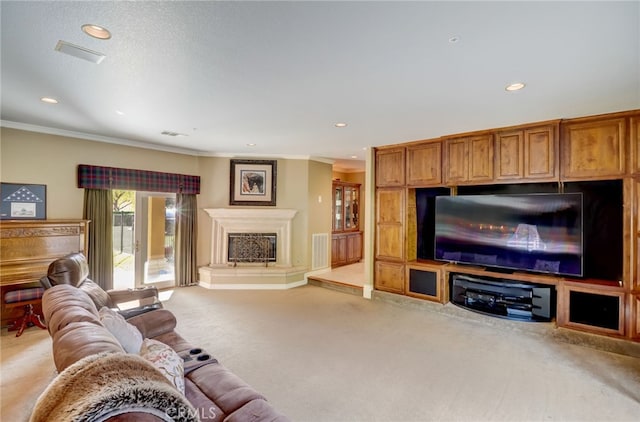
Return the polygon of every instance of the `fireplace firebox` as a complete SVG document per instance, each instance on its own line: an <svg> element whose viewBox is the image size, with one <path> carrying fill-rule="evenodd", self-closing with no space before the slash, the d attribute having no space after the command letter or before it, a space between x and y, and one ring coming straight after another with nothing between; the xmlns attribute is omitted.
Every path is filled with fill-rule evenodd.
<svg viewBox="0 0 640 422"><path fill-rule="evenodd" d="M235 266L238 263L263 263L267 266L269 262L276 262L277 252L276 254L277 237L277 233L228 233L228 253L227 262L233 262Z"/></svg>

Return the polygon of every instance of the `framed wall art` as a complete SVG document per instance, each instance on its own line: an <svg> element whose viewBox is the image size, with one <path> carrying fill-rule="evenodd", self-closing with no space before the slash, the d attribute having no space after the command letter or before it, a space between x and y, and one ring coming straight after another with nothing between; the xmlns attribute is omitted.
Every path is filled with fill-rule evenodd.
<svg viewBox="0 0 640 422"><path fill-rule="evenodd" d="M46 219L46 185L33 184L0 183L0 220L9 220Z"/></svg>
<svg viewBox="0 0 640 422"><path fill-rule="evenodd" d="M276 198L277 160L248 160L232 159L230 162L230 205L255 206L276 206Z"/></svg>

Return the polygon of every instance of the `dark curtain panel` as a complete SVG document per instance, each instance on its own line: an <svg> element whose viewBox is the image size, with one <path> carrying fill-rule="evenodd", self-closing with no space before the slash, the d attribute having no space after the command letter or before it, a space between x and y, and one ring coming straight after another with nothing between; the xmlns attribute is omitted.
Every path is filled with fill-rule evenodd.
<svg viewBox="0 0 640 422"><path fill-rule="evenodd" d="M85 189L84 194L84 201L83 218L91 221L89 228L88 249L88 262L90 274L90 278L104 289L108 290L113 288L113 253L112 230L112 191L105 189Z"/></svg>
<svg viewBox="0 0 640 422"><path fill-rule="evenodd" d="M196 246L197 242L197 198L195 194L189 194L177 193L176 198L175 259L175 279L178 286L185 286L197 284Z"/></svg>

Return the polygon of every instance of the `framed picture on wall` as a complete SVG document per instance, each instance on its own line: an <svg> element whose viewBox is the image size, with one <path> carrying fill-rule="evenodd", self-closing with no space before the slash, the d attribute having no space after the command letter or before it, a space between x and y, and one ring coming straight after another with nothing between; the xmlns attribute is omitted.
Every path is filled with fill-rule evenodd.
<svg viewBox="0 0 640 422"><path fill-rule="evenodd" d="M230 205L257 206L276 206L276 198L277 160L246 160L232 159L230 162Z"/></svg>
<svg viewBox="0 0 640 422"><path fill-rule="evenodd" d="M19 220L46 219L46 185L32 184L6 183L0 183L0 220L7 220L12 219Z"/></svg>

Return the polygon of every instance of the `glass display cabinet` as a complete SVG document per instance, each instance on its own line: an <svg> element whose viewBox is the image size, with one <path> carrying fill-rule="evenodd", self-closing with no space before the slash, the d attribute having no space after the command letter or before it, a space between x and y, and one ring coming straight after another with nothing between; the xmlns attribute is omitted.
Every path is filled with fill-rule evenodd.
<svg viewBox="0 0 640 422"><path fill-rule="evenodd" d="M362 257L362 234L359 229L360 191L361 184L337 181L333 181L333 198L332 207L333 211L332 236L332 267L354 263L360 261Z"/></svg>

